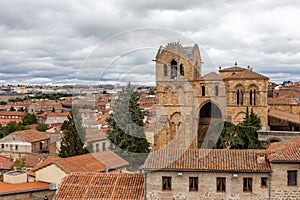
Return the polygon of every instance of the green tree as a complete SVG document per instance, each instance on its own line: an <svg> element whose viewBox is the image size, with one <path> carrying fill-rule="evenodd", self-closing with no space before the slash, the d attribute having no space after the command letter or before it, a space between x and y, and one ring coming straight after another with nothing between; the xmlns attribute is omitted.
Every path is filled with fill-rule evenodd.
<svg viewBox="0 0 300 200"><path fill-rule="evenodd" d="M38 123L36 129L37 130L41 132L45 132L47 130L48 126L47 124L43 123Z"/></svg>
<svg viewBox="0 0 300 200"><path fill-rule="evenodd" d="M18 131L25 130L26 128L23 124L19 122L20 123L18 123L14 121L10 121L12 122L8 122L5 126L1 126L0 129L0 138L5 137L7 135L8 135L13 132Z"/></svg>
<svg viewBox="0 0 300 200"><path fill-rule="evenodd" d="M10 168L12 169L10 170L25 170L26 168L26 158L16 158L16 159L13 164Z"/></svg>
<svg viewBox="0 0 300 200"><path fill-rule="evenodd" d="M7 105L7 102L3 101L0 101L0 105Z"/></svg>
<svg viewBox="0 0 300 200"><path fill-rule="evenodd" d="M68 121L67 119L64 123L64 135L61 142L61 147L59 152L59 156L62 157L67 157L84 154L88 152L84 144L85 144L85 131L82 125L81 117L78 115L78 111L77 110L73 110L70 116L68 116Z"/></svg>
<svg viewBox="0 0 300 200"><path fill-rule="evenodd" d="M22 121L23 125L26 125L37 124L37 118L34 114L28 113L26 113L23 117Z"/></svg>
<svg viewBox="0 0 300 200"><path fill-rule="evenodd" d="M107 119L108 124L109 128L108 133L108 137L115 147L113 151L125 159L129 162L131 167L135 169L141 165L146 157L149 150L150 145L145 136L144 129L144 125L143 120L144 116L143 112L139 108L138 102L140 95L138 92L134 91L134 89L129 83L119 94L114 104L112 113Z"/></svg>
<svg viewBox="0 0 300 200"><path fill-rule="evenodd" d="M236 126L230 122L224 122L224 126L218 141L218 144L219 148L229 149L236 148L240 146L244 145L242 138L238 132Z"/></svg>
<svg viewBox="0 0 300 200"><path fill-rule="evenodd" d="M8 111L15 111L17 110L13 107L10 107L10 110Z"/></svg>

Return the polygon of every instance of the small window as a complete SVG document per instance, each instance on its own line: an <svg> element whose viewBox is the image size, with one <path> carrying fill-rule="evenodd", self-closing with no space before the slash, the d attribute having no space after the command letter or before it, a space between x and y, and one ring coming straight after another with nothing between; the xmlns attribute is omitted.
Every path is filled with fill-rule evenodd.
<svg viewBox="0 0 300 200"><path fill-rule="evenodd" d="M296 186L297 184L297 171L295 170L291 171L288 171L288 183L286 183L290 186Z"/></svg>
<svg viewBox="0 0 300 200"><path fill-rule="evenodd" d="M202 86L201 89L202 94L200 95L205 96L205 86Z"/></svg>
<svg viewBox="0 0 300 200"><path fill-rule="evenodd" d="M164 64L164 76L168 76L168 69L166 64Z"/></svg>
<svg viewBox="0 0 300 200"><path fill-rule="evenodd" d="M215 86L215 96L219 96L219 87L217 86Z"/></svg>
<svg viewBox="0 0 300 200"><path fill-rule="evenodd" d="M261 187L267 187L267 177L262 177L261 180Z"/></svg>
<svg viewBox="0 0 300 200"><path fill-rule="evenodd" d="M174 60L172 60L171 63L171 79L176 79L177 75L177 62Z"/></svg>
<svg viewBox="0 0 300 200"><path fill-rule="evenodd" d="M184 76L184 65L182 63L180 66L180 75Z"/></svg>
<svg viewBox="0 0 300 200"><path fill-rule="evenodd" d="M222 177L217 177L217 192L225 192L226 190L226 178Z"/></svg>
<svg viewBox="0 0 300 200"><path fill-rule="evenodd" d="M252 192L252 178L244 178L243 181L243 191L246 192Z"/></svg>
<svg viewBox="0 0 300 200"><path fill-rule="evenodd" d="M171 190L171 177L162 177L162 189L165 190Z"/></svg>
<svg viewBox="0 0 300 200"><path fill-rule="evenodd" d="M1 144L1 148L4 149L4 144Z"/></svg>
<svg viewBox="0 0 300 200"><path fill-rule="evenodd" d="M198 191L198 177L189 177L189 191Z"/></svg>
<svg viewBox="0 0 300 200"><path fill-rule="evenodd" d="M18 150L18 144L15 145L15 150Z"/></svg>
<svg viewBox="0 0 300 200"><path fill-rule="evenodd" d="M102 144L102 151L105 151L106 149L106 143L104 141Z"/></svg>
<svg viewBox="0 0 300 200"><path fill-rule="evenodd" d="M96 144L96 152L99 152L99 144Z"/></svg>

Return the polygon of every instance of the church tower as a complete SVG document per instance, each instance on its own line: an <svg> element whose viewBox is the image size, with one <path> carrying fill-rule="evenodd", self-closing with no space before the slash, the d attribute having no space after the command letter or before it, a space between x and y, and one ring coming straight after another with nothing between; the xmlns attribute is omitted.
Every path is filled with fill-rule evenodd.
<svg viewBox="0 0 300 200"><path fill-rule="evenodd" d="M156 117L154 143L154 149L173 148L198 148L202 146L207 128L210 122L211 115L214 115L221 119L223 117L220 110L215 104L211 102L211 91L217 89L219 94L219 86L222 81L218 76L218 80L214 80L214 85L209 86L201 75L202 67L202 62L199 49L197 44L191 47L184 47L178 43L170 43L165 47L160 47L156 56L156 76L157 94ZM199 127L201 113L208 116L203 116L202 123L203 126ZM205 110L200 111L203 106Z"/></svg>

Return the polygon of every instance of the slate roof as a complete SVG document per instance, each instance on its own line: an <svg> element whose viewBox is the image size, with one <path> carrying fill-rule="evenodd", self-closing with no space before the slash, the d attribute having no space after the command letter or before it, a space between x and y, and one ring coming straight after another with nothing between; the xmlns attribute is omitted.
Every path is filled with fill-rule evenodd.
<svg viewBox="0 0 300 200"><path fill-rule="evenodd" d="M238 150L212 149L163 149L165 150L151 152L145 162L144 166L145 170L155 170L159 169L163 170L167 170L208 171L228 171L261 172L270 171L270 166L266 159L266 150Z"/></svg>
<svg viewBox="0 0 300 200"><path fill-rule="evenodd" d="M120 173L116 174L104 173L72 173L64 178L61 183L57 191L56 196L56 200L82 199L95 199L118 200L135 200L144 199L144 174L124 174Z"/></svg>
<svg viewBox="0 0 300 200"><path fill-rule="evenodd" d="M49 139L49 138L46 133L47 132L41 132L35 129L28 129L30 130L26 130L14 132L16 134L22 137L28 141L31 142L35 142L43 140Z"/></svg>
<svg viewBox="0 0 300 200"><path fill-rule="evenodd" d="M269 161L272 162L300 162L300 136L294 138L284 141L285 142L280 142L272 143L267 150L269 155L268 156Z"/></svg>

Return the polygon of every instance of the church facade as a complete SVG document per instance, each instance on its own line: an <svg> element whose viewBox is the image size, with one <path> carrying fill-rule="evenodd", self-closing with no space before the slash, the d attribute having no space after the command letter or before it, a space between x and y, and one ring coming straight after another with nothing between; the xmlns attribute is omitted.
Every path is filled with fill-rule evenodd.
<svg viewBox="0 0 300 200"><path fill-rule="evenodd" d="M222 122L226 120L236 124L242 121L245 115L246 108L252 109L260 117L263 128L267 128L267 102L268 78L253 71L249 68L241 68L236 65L232 67L219 70L219 74L212 72L202 76L202 60L199 48L197 44L192 47L184 47L178 43L169 43L164 47L160 47L156 56L156 75L157 95L156 116L154 142L154 150L166 148L212 148L219 137Z"/></svg>

